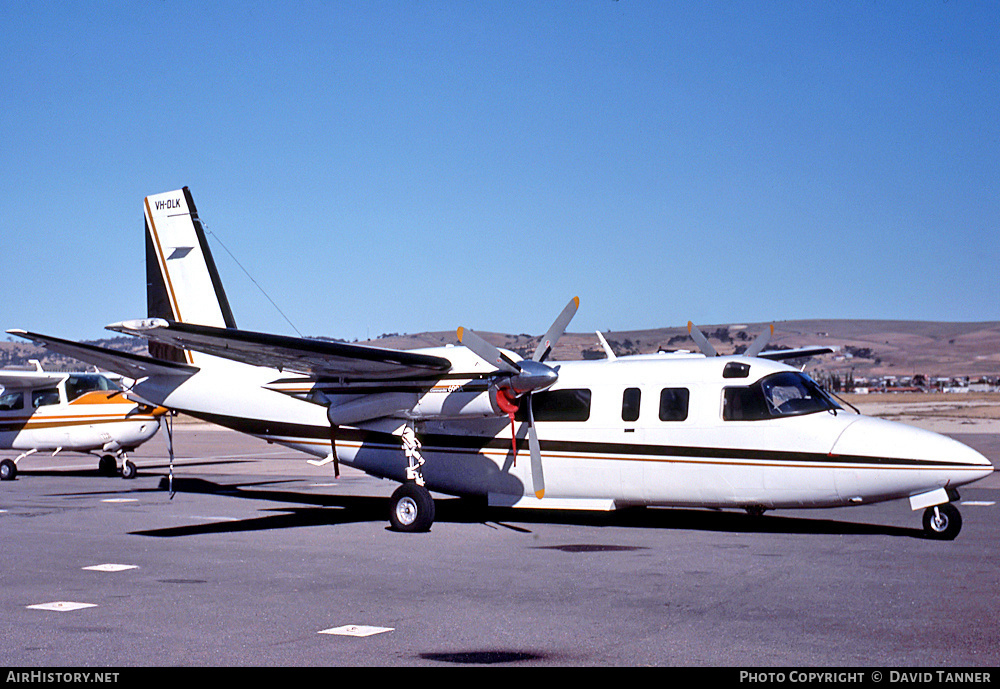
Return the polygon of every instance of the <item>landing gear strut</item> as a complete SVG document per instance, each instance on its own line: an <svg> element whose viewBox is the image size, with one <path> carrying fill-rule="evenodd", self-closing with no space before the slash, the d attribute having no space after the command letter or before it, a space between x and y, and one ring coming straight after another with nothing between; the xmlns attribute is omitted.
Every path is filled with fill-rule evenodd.
<svg viewBox="0 0 1000 689"><path fill-rule="evenodd" d="M434 520L435 512L434 500L425 487L421 469L425 462L420 451L421 446L412 426L408 425L403 429L401 438L404 452L407 458L406 481L390 497L390 522L394 530L405 532L421 532L429 530Z"/></svg>
<svg viewBox="0 0 1000 689"><path fill-rule="evenodd" d="M950 503L929 507L925 511L923 517L923 527L926 535L931 538L939 540L953 540L958 534L962 525L962 520L958 509Z"/></svg>

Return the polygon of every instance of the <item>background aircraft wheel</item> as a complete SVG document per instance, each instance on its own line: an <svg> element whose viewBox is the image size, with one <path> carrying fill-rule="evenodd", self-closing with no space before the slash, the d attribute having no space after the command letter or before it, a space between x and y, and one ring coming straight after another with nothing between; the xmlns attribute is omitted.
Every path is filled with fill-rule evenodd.
<svg viewBox="0 0 1000 689"><path fill-rule="evenodd" d="M137 473L137 468L135 464L130 460L126 459L123 463L122 468L122 478L127 479L132 479L136 477Z"/></svg>
<svg viewBox="0 0 1000 689"><path fill-rule="evenodd" d="M429 530L434 520L435 507L433 499L427 489L414 483L404 483L393 493L390 499L390 521L394 530L405 532L420 532Z"/></svg>
<svg viewBox="0 0 1000 689"><path fill-rule="evenodd" d="M16 477L17 469L15 462L9 459L0 460L0 480L12 480Z"/></svg>
<svg viewBox="0 0 1000 689"><path fill-rule="evenodd" d="M957 508L951 502L940 506L926 508L923 517L923 525L925 533L932 538L940 540L953 540L958 534L962 525L961 517Z"/></svg>
<svg viewBox="0 0 1000 689"><path fill-rule="evenodd" d="M111 476L115 475L117 467L115 459L112 455L106 455L100 456L98 468L100 474L107 476Z"/></svg>

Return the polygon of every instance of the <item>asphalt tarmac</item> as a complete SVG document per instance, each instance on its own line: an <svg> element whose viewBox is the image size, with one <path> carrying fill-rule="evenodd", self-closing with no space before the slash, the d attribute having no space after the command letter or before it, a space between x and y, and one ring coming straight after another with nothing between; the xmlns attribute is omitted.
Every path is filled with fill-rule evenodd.
<svg viewBox="0 0 1000 689"><path fill-rule="evenodd" d="M167 462L164 439L158 435L133 455L141 473L134 481L98 475L95 458L70 455L24 459L16 480L0 484L0 526L3 536L0 617L5 665L10 667L489 666L979 668L1000 666L998 566L1000 475L962 490L963 531L954 542L924 539L919 514L903 502L831 510L781 511L754 518L740 512L652 509L601 514L493 510L442 495L431 532L407 535L388 530L386 499L397 485L346 469L336 481L330 467L311 467L302 455L234 433L194 424L177 424L173 498L166 489ZM1000 441L993 435L960 436L1000 465Z"/></svg>

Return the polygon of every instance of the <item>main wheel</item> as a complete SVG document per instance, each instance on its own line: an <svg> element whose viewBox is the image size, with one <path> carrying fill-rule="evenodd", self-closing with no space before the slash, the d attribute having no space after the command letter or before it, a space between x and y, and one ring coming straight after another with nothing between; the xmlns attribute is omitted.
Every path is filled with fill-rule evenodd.
<svg viewBox="0 0 1000 689"><path fill-rule="evenodd" d="M427 489L414 483L404 483L393 493L390 499L390 522L394 530L405 532L420 532L429 530L434 520L435 512L434 500Z"/></svg>
<svg viewBox="0 0 1000 689"><path fill-rule="evenodd" d="M117 466L114 456L107 454L100 457L99 461L98 470L101 475L108 476L113 476L116 474Z"/></svg>
<svg viewBox="0 0 1000 689"><path fill-rule="evenodd" d="M951 502L942 505L930 507L925 510L923 517L923 525L925 533L931 538L942 540L953 540L958 534L962 525L961 515L956 507Z"/></svg>
<svg viewBox="0 0 1000 689"><path fill-rule="evenodd" d="M12 480L16 477L17 469L16 463L10 459L5 459L0 462L0 480Z"/></svg>

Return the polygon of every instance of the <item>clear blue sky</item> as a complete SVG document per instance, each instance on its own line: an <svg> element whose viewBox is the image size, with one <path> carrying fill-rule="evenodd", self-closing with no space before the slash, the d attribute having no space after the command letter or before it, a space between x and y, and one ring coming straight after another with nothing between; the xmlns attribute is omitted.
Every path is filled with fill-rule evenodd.
<svg viewBox="0 0 1000 689"><path fill-rule="evenodd" d="M0 324L74 338L104 337L104 324L145 315L142 197L189 185L205 223L240 327L295 334L219 244L220 240L303 334L355 338L458 327L541 335L571 296L582 298L572 331L815 318L874 318L968 321L1000 319L1000 2L963 0L784 2L597 0L554 1L186 2L147 0L48 3L5 0L0 5L0 185L0 271L5 285Z"/></svg>

